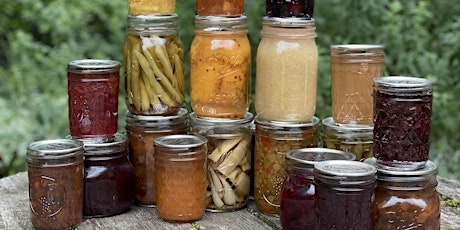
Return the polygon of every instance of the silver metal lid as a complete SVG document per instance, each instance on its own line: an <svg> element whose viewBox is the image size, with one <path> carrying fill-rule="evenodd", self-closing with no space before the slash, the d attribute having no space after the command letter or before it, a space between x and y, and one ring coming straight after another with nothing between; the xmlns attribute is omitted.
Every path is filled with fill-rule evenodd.
<svg viewBox="0 0 460 230"><path fill-rule="evenodd" d="M188 111L188 110L184 108L180 108L180 109L175 115L165 116L161 116L141 115L137 115L133 114L128 111L126 113L126 123L131 125L140 126L154 126L159 124L157 123L167 122L171 122L175 121L182 122L187 119Z"/></svg>
<svg viewBox="0 0 460 230"><path fill-rule="evenodd" d="M433 161L429 160L428 160L423 168L416 170L394 170L388 169L381 167L378 165L375 157L365 159L364 163L366 163L375 166L377 169L377 175L386 176L393 176L410 177L423 176L433 174L437 174L437 166Z"/></svg>
<svg viewBox="0 0 460 230"><path fill-rule="evenodd" d="M49 159L59 159L68 157L69 154L73 154L83 150L83 143L79 141L75 140L67 139L55 139L51 140L46 140L34 142L29 145L27 149L28 151L27 153L29 158L41 158L45 157Z"/></svg>
<svg viewBox="0 0 460 230"><path fill-rule="evenodd" d="M202 16L196 15L195 18L195 29L199 30L210 31L225 31L246 30L247 28L247 18L244 14L238 17L232 17L210 16Z"/></svg>
<svg viewBox="0 0 460 230"><path fill-rule="evenodd" d="M343 133L352 132L369 132L372 134L374 128L374 124L340 124L336 123L333 119L333 117L327 117L322 120L322 125L330 129L332 129L338 132L345 132Z"/></svg>
<svg viewBox="0 0 460 230"><path fill-rule="evenodd" d="M315 116L308 122L295 122L275 121L260 120L256 115L255 120L255 124L260 125L267 126L265 127L284 128L294 128L311 127L318 126L320 122L319 118Z"/></svg>
<svg viewBox="0 0 460 230"><path fill-rule="evenodd" d="M374 78L374 88L381 92L393 93L396 92L414 92L427 91L426 94L432 94L432 83L429 79L421 78L402 76L386 76Z"/></svg>
<svg viewBox="0 0 460 230"><path fill-rule="evenodd" d="M207 139L205 137L196 135L176 134L178 135L170 135L159 137L154 139L154 144L160 146L170 148L189 148L198 147L206 144L207 143Z"/></svg>
<svg viewBox="0 0 460 230"><path fill-rule="evenodd" d="M82 73L89 72L118 72L120 67L120 62L113 60L90 59L89 59L85 59L81 60L74 60L69 62L68 65L68 71L71 72L84 72Z"/></svg>
<svg viewBox="0 0 460 230"><path fill-rule="evenodd" d="M294 161L299 163L313 165L321 161L332 160L347 160L352 161L356 158L355 154L348 152L333 149L323 148L304 148L300 149L291 150L286 153L286 159Z"/></svg>
<svg viewBox="0 0 460 230"><path fill-rule="evenodd" d="M191 124L194 125L208 126L207 125L231 126L249 124L253 121L254 117L253 113L248 112L241 118L237 119L221 118L199 117L193 112L192 111L189 115Z"/></svg>
<svg viewBox="0 0 460 230"><path fill-rule="evenodd" d="M289 17L284 18L278 17L270 17L266 16L264 17L263 18L263 24L266 25L282 27L305 27L310 25L313 26L315 25L315 20L312 18Z"/></svg>
<svg viewBox="0 0 460 230"><path fill-rule="evenodd" d="M375 166L365 163L357 161L335 160L330 160L328 161L322 161L315 164L315 170L321 174L326 175L344 177L363 177L370 176L376 174L377 170Z"/></svg>
<svg viewBox="0 0 460 230"><path fill-rule="evenodd" d="M343 55L363 56L380 54L383 55L383 52L384 46L379 44L345 44L343 45L332 45L331 44L330 49L334 54Z"/></svg>

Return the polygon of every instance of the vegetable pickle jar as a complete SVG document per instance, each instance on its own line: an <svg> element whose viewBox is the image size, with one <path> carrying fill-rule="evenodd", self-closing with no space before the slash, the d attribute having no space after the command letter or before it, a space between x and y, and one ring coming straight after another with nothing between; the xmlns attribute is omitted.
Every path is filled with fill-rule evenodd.
<svg viewBox="0 0 460 230"><path fill-rule="evenodd" d="M314 0L266 0L266 15L270 17L296 17L309 18L313 18L314 8Z"/></svg>
<svg viewBox="0 0 460 230"><path fill-rule="evenodd" d="M125 86L124 84L126 102L128 109L132 114L139 115L171 115L176 114L183 105L185 85L184 80L184 53L182 43L178 36L178 16L176 14L165 16L128 16L127 25L127 34L123 50Z"/></svg>
<svg viewBox="0 0 460 230"><path fill-rule="evenodd" d="M217 17L209 17L195 16L195 36L192 42L190 50L190 100L192 109L198 117L231 118L243 118L249 109L250 103L251 49L247 34L247 17L243 15L235 18Z"/></svg>
<svg viewBox="0 0 460 230"><path fill-rule="evenodd" d="M233 17L238 17L242 15L244 11L244 0L196 0L196 11L199 16L212 16Z"/></svg>
<svg viewBox="0 0 460 230"><path fill-rule="evenodd" d="M374 108L375 112L374 125L374 153L377 160L377 164L388 169L410 170L422 169L429 157L429 151L430 145L429 138L431 118L433 90L431 81L421 78L398 76L391 76L389 77L381 77L374 79Z"/></svg>
<svg viewBox="0 0 460 230"><path fill-rule="evenodd" d="M168 135L179 134L187 134L187 117L188 111L183 107L176 115L164 116L152 116L134 115L128 112L126 119L126 129L129 142L129 158L134 167L135 175L135 200L137 204L144 206L155 206L156 202L155 191L155 153L153 143L155 138Z"/></svg>
<svg viewBox="0 0 460 230"><path fill-rule="evenodd" d="M348 152L355 154L355 159L361 161L368 158L373 156L374 149L373 148L373 125L341 125L336 123L332 117L328 117L322 120L322 129L321 136L322 142L324 147L331 149L336 149Z"/></svg>
<svg viewBox="0 0 460 230"><path fill-rule="evenodd" d="M287 165L285 155L288 151L296 149L317 147L319 143L319 134L320 124L319 118L314 117L308 122L303 123L287 122L264 121L256 117L255 120L255 135L254 158L254 199L258 209L262 212L268 214L279 214L282 194L282 187L287 175L286 169Z"/></svg>
<svg viewBox="0 0 460 230"><path fill-rule="evenodd" d="M73 228L79 224L82 220L83 200L83 144L79 141L67 139L57 139L53 140L45 140L31 143L27 149L30 213L32 223L35 229L62 229Z"/></svg>
<svg viewBox="0 0 460 230"><path fill-rule="evenodd" d="M372 208L374 201L374 191L376 180L376 168L369 164L356 161L333 160L317 162L314 167L314 182L316 190L315 197L315 209L316 213L315 224L316 229L358 230L359 229L368 230L372 229Z"/></svg>
<svg viewBox="0 0 460 230"><path fill-rule="evenodd" d="M156 187L156 209L160 217L166 221L177 222L191 222L202 218L205 212L206 206L207 148L207 140L204 136L184 135L179 134L159 137L154 140L154 145L156 157L155 165L156 169L155 175Z"/></svg>
<svg viewBox="0 0 460 230"><path fill-rule="evenodd" d="M190 117L191 129L191 134L205 136L208 140L208 171L206 201L208 211L232 211L241 209L247 205L249 198L251 179L251 160L252 154L251 149L252 145L253 123L253 115L248 112L243 118L239 119L209 118L198 118L195 113L191 113Z"/></svg>
<svg viewBox="0 0 460 230"><path fill-rule="evenodd" d="M262 38L258 47L257 58L256 83L255 94L255 109L260 119L274 121L307 122L311 120L315 113L316 107L318 64L318 52L315 40L316 36L314 19L290 18L278 18L264 17L262 30L261 32Z"/></svg>
<svg viewBox="0 0 460 230"><path fill-rule="evenodd" d="M93 139L99 141L107 141L112 139L117 132L119 80L120 76L120 63L112 60L100 60L86 59L84 60L75 60L68 63L67 69L68 75L68 110L70 134L73 138L80 139Z"/></svg>
<svg viewBox="0 0 460 230"><path fill-rule="evenodd" d="M135 16L140 15L170 15L174 13L175 12L176 4L176 0L129 0L127 1L128 5L128 11L129 15Z"/></svg>
<svg viewBox="0 0 460 230"><path fill-rule="evenodd" d="M283 185L280 214L281 227L285 230L293 230L298 229L311 230L315 230L315 214L314 203L315 187L313 182L314 178L314 165L318 162L328 160L355 160L355 155L351 153L333 149L319 148L303 148L292 150L286 153L287 167L286 171L288 175Z"/></svg>

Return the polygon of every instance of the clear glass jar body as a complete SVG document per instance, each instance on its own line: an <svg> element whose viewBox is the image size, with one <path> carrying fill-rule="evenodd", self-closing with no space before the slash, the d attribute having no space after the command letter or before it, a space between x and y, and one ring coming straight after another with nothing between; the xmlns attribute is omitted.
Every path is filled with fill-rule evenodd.
<svg viewBox="0 0 460 230"><path fill-rule="evenodd" d="M261 34L262 38L258 47L257 58L256 83L255 94L255 109L260 119L274 121L307 122L311 120L315 113L316 107L318 64L318 52L315 40L316 34L314 20L299 19L293 18L285 19L265 17Z"/></svg>
<svg viewBox="0 0 460 230"><path fill-rule="evenodd" d="M197 16L195 19L195 36L192 42L190 50L190 100L192 109L198 117L231 118L242 118L248 112L250 104L251 49L247 35L246 17L242 16L234 18L212 17L203 17Z"/></svg>
<svg viewBox="0 0 460 230"><path fill-rule="evenodd" d="M289 151L295 149L317 147L319 140L319 120L316 116L310 122L306 123L276 122L270 122L259 120L256 116L255 123L255 135L254 158L254 199L258 209L262 212L269 214L280 214L280 205L282 194L282 186L287 176L286 169L287 165L285 154Z"/></svg>
<svg viewBox="0 0 460 230"><path fill-rule="evenodd" d="M129 111L133 114L138 115L169 115L176 114L183 104L184 100L185 81L184 78L184 53L182 43L178 36L177 15L163 16L128 16L128 23L127 34L124 46L123 53L124 60L125 94L126 103Z"/></svg>
<svg viewBox="0 0 460 230"><path fill-rule="evenodd" d="M373 124L373 108L372 87L374 78L383 76L384 72L384 53L382 45L349 44L351 45L334 45L330 47L330 57L331 79L332 85L331 89L332 101L332 116L335 122L341 124Z"/></svg>
<svg viewBox="0 0 460 230"><path fill-rule="evenodd" d="M314 0L266 0L266 15L270 17L296 17L309 18L313 18L314 8Z"/></svg>
<svg viewBox="0 0 460 230"><path fill-rule="evenodd" d="M129 158L134 167L135 173L135 200L137 204L148 206L153 206L156 204L155 185L155 152L153 142L155 138L168 135L179 134L187 134L187 110L182 108L177 115L165 116L150 116L134 115L128 112L126 120L126 130L129 142Z"/></svg>
<svg viewBox="0 0 460 230"><path fill-rule="evenodd" d="M133 16L144 15L155 15L159 16L164 15L170 15L174 14L176 6L176 0L129 0L127 1L128 5L128 11L129 15Z"/></svg>
<svg viewBox="0 0 460 230"><path fill-rule="evenodd" d="M73 228L79 224L82 220L83 200L83 143L74 140L64 139L59 139L55 140L47 140L31 143L27 150L29 189L30 213L32 224L37 229L58 229Z"/></svg>
<svg viewBox="0 0 460 230"><path fill-rule="evenodd" d="M422 78L391 76L389 77L382 77L374 79L374 107L375 111L374 126L374 154L380 166L388 168L396 168L399 170L414 170L422 168L429 158L429 151L430 145L429 138L432 107L432 83L428 80Z"/></svg>
<svg viewBox="0 0 460 230"><path fill-rule="evenodd" d="M207 204L207 210L216 212L223 211L233 211L241 209L248 204L251 181L251 169L253 122L253 115L249 112L241 119L198 118L195 113L190 114L191 134L205 136L208 140L208 164L207 191L209 191L206 198Z"/></svg>
<svg viewBox="0 0 460 230"><path fill-rule="evenodd" d="M86 59L84 60L75 60L68 63L67 71L68 73L68 110L70 134L73 138L80 139L84 138L102 141L111 140L117 131L119 82L120 74L120 62L109 60L98 60Z"/></svg>
<svg viewBox="0 0 460 230"><path fill-rule="evenodd" d="M196 0L196 8L198 16L213 16L234 17L238 17L242 15L244 11L244 0Z"/></svg>

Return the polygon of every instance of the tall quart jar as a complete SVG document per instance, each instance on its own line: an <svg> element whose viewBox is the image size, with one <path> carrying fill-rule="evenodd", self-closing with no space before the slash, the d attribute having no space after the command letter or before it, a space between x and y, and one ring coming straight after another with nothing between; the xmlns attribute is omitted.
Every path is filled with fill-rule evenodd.
<svg viewBox="0 0 460 230"><path fill-rule="evenodd" d="M176 0L129 0L127 1L128 5L128 11L129 15L135 16L142 15L160 15L158 16L166 15L170 15L174 14L176 6Z"/></svg>
<svg viewBox="0 0 460 230"><path fill-rule="evenodd" d="M135 175L135 200L137 204L145 206L153 206L156 204L155 189L155 154L153 140L158 137L176 134L187 134L187 119L188 111L183 108L175 115L165 116L152 116L134 115L128 112L126 118L126 130L129 143L129 158L134 167Z"/></svg>
<svg viewBox="0 0 460 230"><path fill-rule="evenodd" d="M292 18L280 18L264 17L262 30L261 32L262 38L258 47L257 58L256 83L255 94L255 109L260 119L275 121L306 122L311 120L315 113L316 107L318 64L318 52L315 40L316 36L314 19Z"/></svg>
<svg viewBox="0 0 460 230"><path fill-rule="evenodd" d="M212 16L233 17L238 17L242 15L244 11L244 0L196 0L196 11L199 16Z"/></svg>
<svg viewBox="0 0 460 230"><path fill-rule="evenodd" d="M388 77L381 77L374 79L374 94L373 92L375 113L374 122L374 153L378 164L383 167L401 170L414 170L422 168L429 158L429 151L430 145L429 138L431 118L433 93L432 82L426 79L421 78L398 76L390 76Z"/></svg>
<svg viewBox="0 0 460 230"><path fill-rule="evenodd" d="M206 199L208 211L232 211L241 209L248 204L251 180L251 169L253 122L253 115L248 112L243 118L239 119L209 118L198 118L195 113L190 113L190 122L191 134L205 136L208 140L208 160L207 195Z"/></svg>
<svg viewBox="0 0 460 230"><path fill-rule="evenodd" d="M291 150L305 148L317 147L319 143L319 135L320 123L319 118L313 117L309 122L301 123L268 121L264 121L256 117L255 120L255 135L254 158L254 199L258 209L262 212L268 214L279 214L282 195L282 187L287 175L286 169L287 165L285 154Z"/></svg>
<svg viewBox="0 0 460 230"><path fill-rule="evenodd" d="M266 15L270 17L294 17L309 18L313 18L314 8L314 0L266 0Z"/></svg>
<svg viewBox="0 0 460 230"><path fill-rule="evenodd" d="M126 38L123 50L125 86L124 84L126 102L128 109L132 114L141 115L169 115L177 113L182 106L184 101L184 92L185 88L184 77L184 53L182 43L178 36L178 27L177 14L172 15L160 16L153 15L143 16L128 16L127 23Z"/></svg>
<svg viewBox="0 0 460 230"><path fill-rule="evenodd" d="M79 141L67 139L57 139L53 140L45 140L31 143L27 149L29 189L30 213L32 224L37 229L62 229L73 228L79 224L82 220L83 206L83 144Z"/></svg>
<svg viewBox="0 0 460 230"><path fill-rule="evenodd" d="M191 45L190 52L190 100L192 109L198 117L233 118L240 118L244 117L250 106L251 49L247 35L247 16L243 16L230 18L222 17L208 17L196 16L195 21L195 36Z"/></svg>

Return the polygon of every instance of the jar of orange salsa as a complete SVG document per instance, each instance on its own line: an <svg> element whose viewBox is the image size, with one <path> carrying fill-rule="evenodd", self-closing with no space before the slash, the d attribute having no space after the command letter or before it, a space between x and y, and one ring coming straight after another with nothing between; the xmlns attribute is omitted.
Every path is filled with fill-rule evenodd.
<svg viewBox="0 0 460 230"><path fill-rule="evenodd" d="M221 16L236 17L242 15L244 10L244 0L196 0L196 6L197 14L201 16Z"/></svg>

